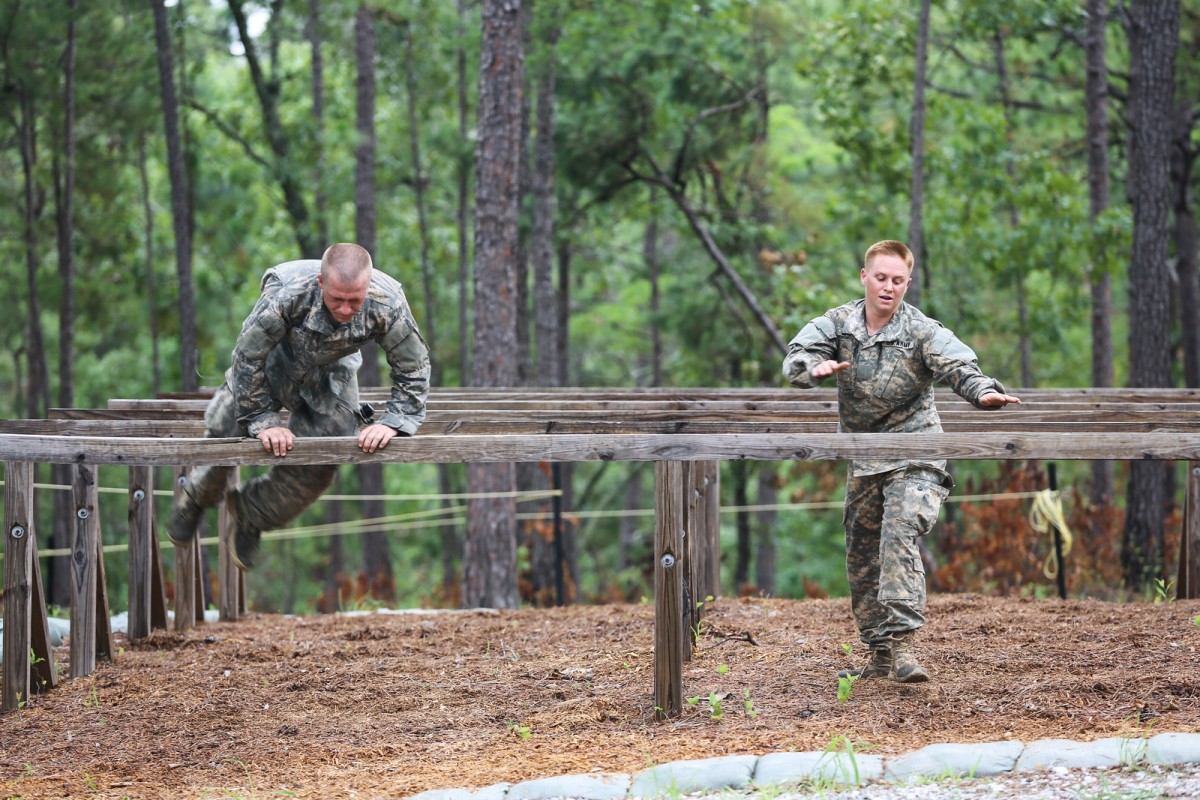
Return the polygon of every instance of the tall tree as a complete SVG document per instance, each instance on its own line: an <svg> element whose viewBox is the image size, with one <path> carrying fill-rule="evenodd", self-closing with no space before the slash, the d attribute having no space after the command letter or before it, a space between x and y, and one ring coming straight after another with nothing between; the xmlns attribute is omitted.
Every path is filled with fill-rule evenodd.
<svg viewBox="0 0 1200 800"><path fill-rule="evenodd" d="M153 11L157 57L167 153L175 247L180 337L181 389L186 392L195 391L198 387L196 328L196 312L192 268L191 226L188 207L189 194L183 149L180 136L179 105L176 93L170 34L163 0L150 0Z"/></svg>
<svg viewBox="0 0 1200 800"><path fill-rule="evenodd" d="M522 66L524 60L520 0L483 0L476 175L474 384L487 387L511 387L517 383L515 262L518 231L518 180ZM515 485L513 464L473 464L468 467L468 491L475 496L469 501L467 536L464 555L464 604L468 607L517 607L515 504L511 495Z"/></svg>
<svg viewBox="0 0 1200 800"><path fill-rule="evenodd" d="M1129 336L1130 386L1136 388L1170 386L1169 319L1170 296L1168 267L1171 209L1170 163L1172 143L1171 129L1162 122L1174 116L1175 69L1180 19L1179 0L1146 0L1128 7L1130 54L1128 115L1130 128L1128 190L1133 209L1133 242L1129 265ZM1132 589L1142 588L1162 569L1163 528L1167 502L1167 465L1150 460L1131 463L1122 554L1125 584Z"/></svg>
<svg viewBox="0 0 1200 800"><path fill-rule="evenodd" d="M330 244L328 224L328 198L324 188L326 156L325 139L325 80L321 15L321 0L309 0L305 32L310 43L312 86L312 113L314 125L314 144L316 152L312 170L318 249L323 249Z"/></svg>
<svg viewBox="0 0 1200 800"><path fill-rule="evenodd" d="M1094 228L1110 204L1110 170L1108 118L1108 83L1106 49L1106 33L1108 17L1108 0L1088 0L1085 47L1086 61L1086 82L1085 95L1089 201L1089 218ZM1111 387L1113 383L1112 298L1112 278L1107 266L1106 252L1100 250L1092 254L1090 274L1092 355L1091 362L1092 386ZM1097 461L1092 464L1091 500L1099 507L1110 503L1113 495L1113 469L1110 461ZM1102 248L1105 236L1092 236L1097 248Z"/></svg>
<svg viewBox="0 0 1200 800"><path fill-rule="evenodd" d="M284 206L292 224L299 257L318 258L322 252L313 230L308 207L298 175L298 165L293 161L291 139L280 115L280 107L282 87L281 74L277 63L279 27L282 23L278 18L284 4L283 0L269 0L270 20L267 26L271 40L268 45L272 68L269 75L263 68L254 37L250 33L247 16L242 0L228 0L228 5L234 20L262 117L264 132L272 154L271 171L284 197Z"/></svg>
<svg viewBox="0 0 1200 800"><path fill-rule="evenodd" d="M907 244L916 257L919 268L919 279L912 282L905 301L915 306L920 306L922 288L929 278L923 231L923 215L925 156L926 99L925 99L931 0L921 0L919 10L915 57L913 107L910 125L912 168L908 238Z"/></svg>
<svg viewBox="0 0 1200 800"><path fill-rule="evenodd" d="M54 160L58 240L58 261L60 281L59 326L59 380L57 401L60 407L74 407L74 326L75 322L74 209L76 154L75 126L76 108L76 19L78 12L77 0L67 0L67 30L63 61L63 127L61 171L57 154ZM57 492L54 496L55 515L52 525L52 547L70 549L73 542L73 529L70 498L66 492ZM50 601L58 605L70 605L71 572L69 558L57 558L50 561ZM60 485L70 484L72 473L70 466L60 464L53 467L54 481Z"/></svg>
<svg viewBox="0 0 1200 800"><path fill-rule="evenodd" d="M376 158L377 140L375 121L376 109L376 59L377 23L375 10L368 5L358 7L354 17L356 76L355 214L356 242L375 257L377 253ZM395 597L394 577L386 531L368 530L361 534L362 567L371 595L387 600ZM358 471L363 514L368 520L384 517L384 486L382 465L377 463L358 464ZM363 364L359 376L361 385L373 387L381 384L378 347L372 343L362 349Z"/></svg>
<svg viewBox="0 0 1200 800"><path fill-rule="evenodd" d="M469 181L470 177L470 161L466 157L459 159L457 166L457 222L459 294L458 311L459 371L460 385L467 385L472 363L471 350L466 344L470 337L469 314L470 257L469 253L470 231ZM457 0L458 31L456 49L457 98L459 143L465 150L469 141L468 102L466 39L466 0Z"/></svg>

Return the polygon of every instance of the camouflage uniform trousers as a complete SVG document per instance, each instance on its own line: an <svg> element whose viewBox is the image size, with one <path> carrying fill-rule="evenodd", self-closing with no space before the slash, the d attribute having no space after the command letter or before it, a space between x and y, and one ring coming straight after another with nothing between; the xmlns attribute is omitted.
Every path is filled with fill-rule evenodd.
<svg viewBox="0 0 1200 800"><path fill-rule="evenodd" d="M926 591L925 573L917 543L919 537L929 532L949 491L950 478L946 473L932 468L908 466L896 471L848 478L843 518L852 609L863 642L871 649L884 648L891 634L920 628L925 622Z"/></svg>
<svg viewBox="0 0 1200 800"><path fill-rule="evenodd" d="M269 530L283 526L300 514L328 488L336 475L337 465L308 465L286 466L280 464L238 487L242 498L241 509L245 522L259 530ZM287 426L298 437L355 435L358 423L356 405L339 396L332 405L332 413L318 413L303 401L294 403L296 407L289 410ZM202 466L191 470L185 489L191 501L203 508L215 506L224 494L233 466ZM232 391L225 383L214 395L205 411L206 437L238 437L247 435L237 420L237 404ZM348 397L357 398L357 385L352 376Z"/></svg>

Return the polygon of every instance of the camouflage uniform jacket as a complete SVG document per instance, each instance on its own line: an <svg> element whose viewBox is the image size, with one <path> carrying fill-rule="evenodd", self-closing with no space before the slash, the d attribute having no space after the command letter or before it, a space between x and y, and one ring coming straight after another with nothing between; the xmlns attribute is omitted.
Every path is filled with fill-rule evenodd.
<svg viewBox="0 0 1200 800"><path fill-rule="evenodd" d="M417 328L400 283L377 269L373 271L367 297L357 314L346 324L339 324L325 307L317 280L320 268L319 260L298 260L277 265L262 277L259 300L244 323L232 354L232 365L225 378L237 401L238 420L253 437L266 428L282 425L278 410L304 402L319 413L331 413L340 403L358 411L357 372L363 361L359 349L367 341L377 341L386 356L393 388L383 414L374 420L411 436L425 419L430 373L428 349Z"/></svg>
<svg viewBox="0 0 1200 800"><path fill-rule="evenodd" d="M945 381L958 395L979 408L979 398L990 392L1006 392L999 382L979 372L975 353L948 329L910 305L902 303L889 323L873 336L868 334L865 315L865 300L860 299L831 310L809 322L790 343L783 367L784 376L793 384L810 389L820 382L809 375L810 369L827 359L851 364L837 375L840 432L938 432L942 430L934 399L934 382ZM850 470L853 476L877 474L912 465L944 470L945 461L867 459L854 462Z"/></svg>

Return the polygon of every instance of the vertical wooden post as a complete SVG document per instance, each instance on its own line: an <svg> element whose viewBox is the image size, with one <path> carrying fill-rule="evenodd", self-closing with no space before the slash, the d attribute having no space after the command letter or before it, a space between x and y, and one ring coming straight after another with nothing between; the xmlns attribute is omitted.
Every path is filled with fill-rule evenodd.
<svg viewBox="0 0 1200 800"><path fill-rule="evenodd" d="M129 568L128 583L128 637L132 641L148 636L151 630L152 560L153 551L152 538L152 469L147 466L131 466L129 470L129 496L128 519L129 524L128 553Z"/></svg>
<svg viewBox="0 0 1200 800"><path fill-rule="evenodd" d="M241 608L242 581L241 573L233 559L230 544L230 538L233 533L228 507L229 499L224 499L219 507L218 519L219 537L218 577L219 587L219 618L223 621L237 621ZM227 489L235 488L239 481L239 468L234 468L230 473L227 484Z"/></svg>
<svg viewBox="0 0 1200 800"><path fill-rule="evenodd" d="M72 560L70 662L70 677L75 678L91 674L95 670L97 643L96 631L98 590L97 581L97 564L101 551L99 531L98 497L95 466L75 464L72 484L74 517L72 551Z"/></svg>
<svg viewBox="0 0 1200 800"><path fill-rule="evenodd" d="M703 531L703 518L700 512L701 499L698 488L703 474L701 461L682 462L683 528L682 537L684 591L683 596L683 621L685 628L684 649L683 656L685 663L691 661L693 648L700 623L703 596L701 586L706 560Z"/></svg>
<svg viewBox="0 0 1200 800"><path fill-rule="evenodd" d="M152 630L166 630L168 625L165 590L165 583L162 565L161 552L158 536L155 511L152 500L150 504L151 522L150 528L151 554L150 622Z"/></svg>
<svg viewBox="0 0 1200 800"><path fill-rule="evenodd" d="M706 558L707 574L704 581L705 589L704 598L711 597L716 598L720 596L720 461L706 461L705 465L704 508L707 558Z"/></svg>
<svg viewBox="0 0 1200 800"><path fill-rule="evenodd" d="M175 545L174 562L175 566L174 627L175 631L183 631L194 627L196 620L196 585L199 579L199 535L197 534L187 545ZM178 500L186 484L188 469L183 467L175 467L173 473L173 502Z"/></svg>
<svg viewBox="0 0 1200 800"><path fill-rule="evenodd" d="M1178 573L1176 597L1182 599L1200 599L1200 462L1188 462L1183 520L1178 561Z"/></svg>
<svg viewBox="0 0 1200 800"><path fill-rule="evenodd" d="M679 461L655 462L655 549L655 717L660 720L681 713L683 693L682 676L684 630L683 619L683 575L678 559L681 548L684 497L683 466Z"/></svg>
<svg viewBox="0 0 1200 800"><path fill-rule="evenodd" d="M34 531L33 497L34 471L32 462L5 462L4 595L3 711L14 711L28 700L30 684L30 633L32 605L32 567Z"/></svg>

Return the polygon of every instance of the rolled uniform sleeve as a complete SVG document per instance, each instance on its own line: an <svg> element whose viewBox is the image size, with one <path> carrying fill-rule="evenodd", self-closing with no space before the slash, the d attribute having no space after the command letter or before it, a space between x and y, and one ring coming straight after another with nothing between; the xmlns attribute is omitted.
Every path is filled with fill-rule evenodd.
<svg viewBox="0 0 1200 800"><path fill-rule="evenodd" d="M245 427L251 437L256 437L263 429L284 425L270 394L267 377L266 362L268 354L284 338L289 326L280 307L271 296L263 296L259 301L245 322L232 353L231 388L237 400L238 423Z"/></svg>
<svg viewBox="0 0 1200 800"><path fill-rule="evenodd" d="M1006 393L1005 389L999 381L984 374L978 368L976 355L972 349L957 338L950 330L943 327L938 329L929 342L925 362L937 379L946 383L952 390L977 408L985 410L996 410L979 404L982 396L991 392Z"/></svg>
<svg viewBox="0 0 1200 800"><path fill-rule="evenodd" d="M410 315L406 313L399 315L379 341L389 366L392 390L384 412L377 421L395 429L402 435L413 436L425 419L430 377L430 362L428 348Z"/></svg>
<svg viewBox="0 0 1200 800"><path fill-rule="evenodd" d="M825 361L835 359L837 350L836 327L833 321L826 315L811 320L789 343L788 352L783 363L783 374L789 382L802 388L812 388L818 385L822 379L814 379L809 372L813 367Z"/></svg>

